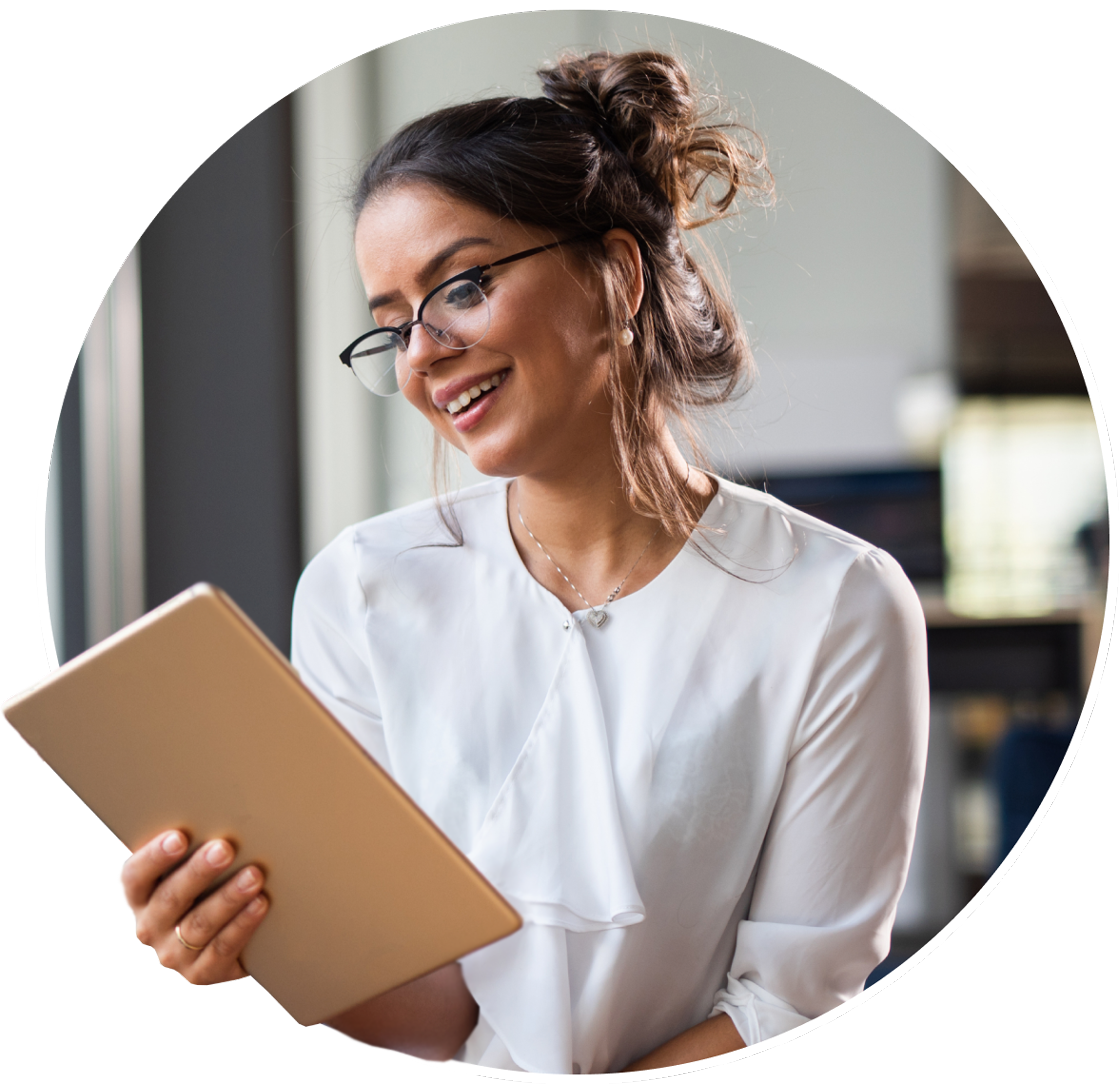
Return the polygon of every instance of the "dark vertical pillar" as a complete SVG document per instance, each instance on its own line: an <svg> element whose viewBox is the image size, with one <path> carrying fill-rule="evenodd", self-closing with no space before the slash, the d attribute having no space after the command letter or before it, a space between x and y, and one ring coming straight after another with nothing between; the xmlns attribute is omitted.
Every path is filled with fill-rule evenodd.
<svg viewBox="0 0 1119 1084"><path fill-rule="evenodd" d="M152 607L195 582L207 579L226 590L284 652L289 648L290 606L300 568L290 101L284 100L247 125L207 160L166 205L141 238L143 315L147 604Z"/></svg>
<svg viewBox="0 0 1119 1084"><path fill-rule="evenodd" d="M68 661L86 648L85 573L84 562L84 516L81 401L81 361L79 357L66 392L56 433L55 450L61 490L61 538L63 641L60 661Z"/></svg>

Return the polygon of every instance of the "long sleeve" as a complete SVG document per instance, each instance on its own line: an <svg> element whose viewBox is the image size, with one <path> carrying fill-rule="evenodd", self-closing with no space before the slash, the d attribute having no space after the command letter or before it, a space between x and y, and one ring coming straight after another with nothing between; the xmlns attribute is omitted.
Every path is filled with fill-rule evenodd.
<svg viewBox="0 0 1119 1084"><path fill-rule="evenodd" d="M861 991L868 973L886 956L896 906L905 881L912 848L927 746L928 692L925 627L919 600L894 559L873 549L858 556L845 575L806 690L779 796L769 825L746 918L740 922L727 986L716 997L714 1011L730 1014L746 1044L759 1042L830 1010Z"/></svg>
<svg viewBox="0 0 1119 1084"><path fill-rule="evenodd" d="M309 564L298 582L293 606L292 662L306 685L384 768L392 772L382 723L379 697L373 681L370 659L362 652L367 639L361 634L368 609L357 570L352 531L344 532Z"/></svg>

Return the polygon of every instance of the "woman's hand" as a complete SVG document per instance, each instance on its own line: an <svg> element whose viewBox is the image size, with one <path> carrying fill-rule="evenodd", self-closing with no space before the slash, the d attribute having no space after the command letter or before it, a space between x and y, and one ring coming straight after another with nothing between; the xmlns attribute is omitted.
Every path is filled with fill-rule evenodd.
<svg viewBox="0 0 1119 1084"><path fill-rule="evenodd" d="M126 898L136 917L137 938L155 950L162 964L177 971L194 984L207 984L242 978L247 974L238 958L267 911L268 901L262 893L264 879L259 867L248 866L196 906L195 902L234 861L234 848L226 840L212 840L197 849L187 862L181 862L189 844L183 833L175 830L161 834L135 852L123 866L122 877Z"/></svg>
<svg viewBox="0 0 1119 1084"><path fill-rule="evenodd" d="M733 1022L727 1014L721 1013L685 1031L626 1067L623 1072L645 1071L678 1065L713 1057L746 1047Z"/></svg>

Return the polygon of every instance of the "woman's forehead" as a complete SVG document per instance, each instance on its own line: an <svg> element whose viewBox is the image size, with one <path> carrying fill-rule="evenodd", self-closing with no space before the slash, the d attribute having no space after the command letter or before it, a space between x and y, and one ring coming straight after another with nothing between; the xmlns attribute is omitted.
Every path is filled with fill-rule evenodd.
<svg viewBox="0 0 1119 1084"><path fill-rule="evenodd" d="M529 247L536 242L537 232L428 184L412 183L391 188L370 200L359 216L355 231L355 249L359 270L370 296L425 281L432 274L438 274L445 262L439 257L463 251L476 263L503 255L510 246Z"/></svg>
<svg viewBox="0 0 1119 1084"><path fill-rule="evenodd" d="M410 238L416 245L431 240L434 244L457 235L501 236L515 225L489 211L460 199L435 186L414 182L396 186L380 193L368 202L359 217L355 233L357 243L395 238Z"/></svg>

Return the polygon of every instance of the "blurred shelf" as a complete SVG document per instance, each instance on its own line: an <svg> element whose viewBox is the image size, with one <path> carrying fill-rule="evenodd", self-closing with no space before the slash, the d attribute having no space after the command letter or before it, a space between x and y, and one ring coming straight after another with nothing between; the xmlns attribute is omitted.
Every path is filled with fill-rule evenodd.
<svg viewBox="0 0 1119 1084"><path fill-rule="evenodd" d="M1066 600L1061 606L1043 614L979 617L952 612L939 590L918 589L929 633L930 682L934 691L965 692L996 692L1011 695L1059 690L1080 701L1087 691L1098 652L1103 627L1104 599L1102 592Z"/></svg>
<svg viewBox="0 0 1119 1084"><path fill-rule="evenodd" d="M917 588L928 627L1055 624L1078 623L1094 618L1097 612L1102 615L1103 595L1094 593L1075 599L1065 600L1060 606L1044 613L1019 615L1009 614L988 617L957 613L949 608L942 593L935 589L926 588L918 583Z"/></svg>

